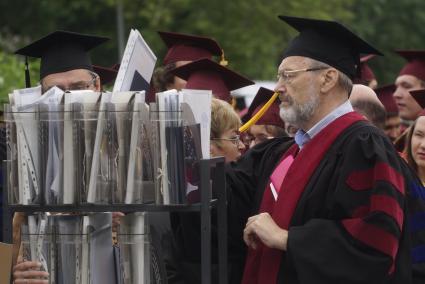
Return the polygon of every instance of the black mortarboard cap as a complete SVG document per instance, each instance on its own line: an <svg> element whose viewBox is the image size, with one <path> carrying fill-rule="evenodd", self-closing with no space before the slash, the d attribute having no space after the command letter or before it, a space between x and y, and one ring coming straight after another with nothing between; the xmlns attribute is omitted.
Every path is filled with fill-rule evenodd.
<svg viewBox="0 0 425 284"><path fill-rule="evenodd" d="M423 109L421 113L420 112L420 116L424 116L425 114L425 89L421 89L417 90L409 91L412 96L415 100L420 106Z"/></svg>
<svg viewBox="0 0 425 284"><path fill-rule="evenodd" d="M423 110L419 113L419 116L425 116L425 89L419 89L421 90L416 90L410 91L410 93L412 96L420 106Z"/></svg>
<svg viewBox="0 0 425 284"><path fill-rule="evenodd" d="M75 69L82 69L93 70L90 58L88 51L105 42L109 39L108 38L65 31L56 31L16 51L15 54L38 58L41 58L40 71L40 79L41 79L50 74L64 72Z"/></svg>
<svg viewBox="0 0 425 284"><path fill-rule="evenodd" d="M358 74L358 67L360 63L360 54L370 54L383 55L383 54L338 22L314 19L285 16L278 17L301 33L292 40L283 54L283 58L291 56L301 56L311 58L327 64L337 69L347 75L348 77L353 78Z"/></svg>

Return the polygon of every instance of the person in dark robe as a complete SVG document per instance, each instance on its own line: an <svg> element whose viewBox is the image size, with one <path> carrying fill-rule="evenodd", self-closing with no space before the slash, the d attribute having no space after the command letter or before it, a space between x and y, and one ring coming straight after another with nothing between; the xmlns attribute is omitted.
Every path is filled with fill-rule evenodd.
<svg viewBox="0 0 425 284"><path fill-rule="evenodd" d="M231 164L228 170L229 214L231 249L242 248L238 237L243 237L248 249L242 283L424 283L423 225L411 228L411 216L423 213L423 190L418 179L398 154L385 134L354 112L348 99L352 86L352 79L356 74L360 53L379 54L381 53L337 22L284 16L279 17L301 33L287 46L278 70L279 80L275 89L280 95L281 118L299 127L294 143L286 138L272 139L251 149L237 163Z"/></svg>
<svg viewBox="0 0 425 284"><path fill-rule="evenodd" d="M101 87L99 76L94 71L89 52L94 48L107 41L108 38L66 31L56 31L16 51L15 54L31 57L40 58L40 82L43 93L55 85L63 90L87 90L100 91ZM20 261L14 266L13 277L16 283L30 283L30 281L36 281L36 283L48 283L48 273L44 271L39 270L41 263L34 261ZM23 217L22 213L15 213L13 225L14 229L15 259L20 246L20 226L23 221ZM27 71L26 76L27 87L29 87L30 78ZM120 217L123 213L114 213L119 215Z"/></svg>
<svg viewBox="0 0 425 284"><path fill-rule="evenodd" d="M222 60L224 65L224 57L222 49L214 39L207 37L195 35L171 32L159 31L158 34L168 49L162 61L162 66L155 69L150 83L150 87L146 95L146 103L155 102L155 93L173 89L180 90L186 87L186 80L176 76L171 71L177 68L185 65L197 60L206 58L211 59L215 56L222 56ZM149 212L150 229L152 237L153 249L153 253L158 261L158 279L167 279L169 283L184 283L182 277L176 267L175 253L174 253L176 245L172 233L169 212Z"/></svg>
<svg viewBox="0 0 425 284"><path fill-rule="evenodd" d="M100 91L100 78L94 71L90 58L89 51L94 48L107 41L108 38L65 31L56 31L16 51L15 54L22 55L28 57L41 58L40 69L40 82L43 93L55 85L63 90L89 90ZM25 79L29 82L29 77Z"/></svg>
<svg viewBox="0 0 425 284"><path fill-rule="evenodd" d="M168 283L192 283L196 284L201 282L201 260L200 218L199 213L177 213L171 215L171 226L173 227L174 239L174 265L171 264L168 259L164 259L168 267L176 266L176 274L170 274L171 269L167 270L168 278ZM209 59L201 59L172 70L171 73L187 81L186 89L205 90L211 90L214 97L226 103L230 103L232 100L231 91L243 87L254 84L254 82L236 72L217 63ZM217 263L218 261L218 246L215 208L212 213L212 226L211 230L212 250L212 283L218 283ZM229 255L228 263L229 283L236 283L240 282L241 268L234 269L234 259ZM211 138L218 138L224 133L212 133L223 126L212 125L211 130ZM236 142L234 145L229 141L221 141L232 147L236 148ZM216 147L218 141L212 141L212 148ZM228 158L227 161L238 159L239 155L236 157ZM238 147L243 148L243 144L238 141ZM217 120L212 123L220 123L219 118ZM237 139L232 139L235 143ZM212 106L212 111L214 110L214 106Z"/></svg>

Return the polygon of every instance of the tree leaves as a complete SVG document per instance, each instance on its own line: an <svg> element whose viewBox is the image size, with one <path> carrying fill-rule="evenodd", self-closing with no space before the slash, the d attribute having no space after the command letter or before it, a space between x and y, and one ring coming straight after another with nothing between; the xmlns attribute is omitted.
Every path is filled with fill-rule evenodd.
<svg viewBox="0 0 425 284"><path fill-rule="evenodd" d="M419 0L400 1L386 0L247 0L115 0L75 0L71 1L59 0L42 0L36 1L17 0L0 2L0 48L9 53L27 43L57 29L66 29L87 33L92 33L112 37L110 42L94 51L92 55L94 63L107 66L118 62L116 17L117 1L121 1L123 9L126 37L131 27L139 29L158 57L160 65L166 49L156 32L160 30L199 34L215 38L224 49L226 57L229 61L229 67L253 79L260 80L274 80L280 57L287 43L296 32L276 18L280 14L327 19L337 19L389 55L384 59L377 58L371 61L371 65L381 82L393 82L403 61L389 51L395 48L424 48L425 31L422 27L425 20L425 1ZM4 78L13 78L17 74L22 74L23 83L23 65L15 59L7 59L4 64L10 64L10 67L0 66L1 72L10 72L12 76L1 74ZM18 85L11 81L10 86Z"/></svg>

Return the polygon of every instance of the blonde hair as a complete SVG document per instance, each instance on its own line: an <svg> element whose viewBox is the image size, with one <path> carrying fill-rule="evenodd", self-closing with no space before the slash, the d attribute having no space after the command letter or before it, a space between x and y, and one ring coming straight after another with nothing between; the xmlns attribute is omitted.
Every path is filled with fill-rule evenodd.
<svg viewBox="0 0 425 284"><path fill-rule="evenodd" d="M241 121L238 115L229 103L216 98L212 98L211 107L211 127L210 138L221 138L224 132L230 129L237 129L241 126Z"/></svg>

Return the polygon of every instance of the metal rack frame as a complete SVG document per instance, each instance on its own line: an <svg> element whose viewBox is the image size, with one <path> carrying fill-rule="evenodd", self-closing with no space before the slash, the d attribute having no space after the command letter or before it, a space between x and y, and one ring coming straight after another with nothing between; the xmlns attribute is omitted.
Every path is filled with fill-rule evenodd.
<svg viewBox="0 0 425 284"><path fill-rule="evenodd" d="M218 157L216 158L200 160L200 185L201 199L200 203L188 205L157 205L152 203L146 204L110 204L106 205L88 204L64 205L10 205L8 202L8 190L4 185L3 190L3 241L9 243L13 243L13 230L12 226L14 212L21 212L30 213L41 212L113 212L117 211L126 213L137 212L157 212L161 211L174 212L200 212L201 256L201 278L203 284L211 284L211 208L217 208L218 259L219 277L219 284L228 284L227 257L227 199L224 164L224 157ZM212 180L212 191L216 195L213 200L210 189L211 184L210 180ZM4 165L3 170L8 169Z"/></svg>

